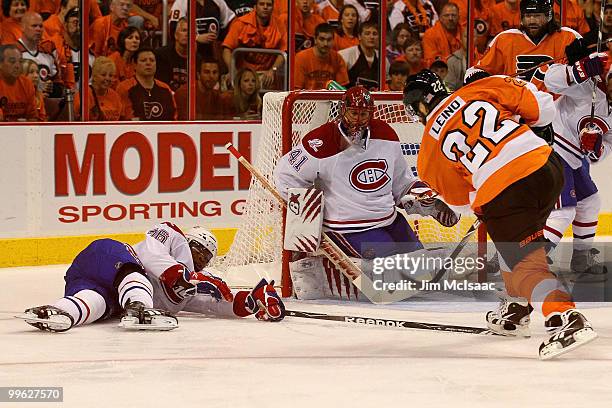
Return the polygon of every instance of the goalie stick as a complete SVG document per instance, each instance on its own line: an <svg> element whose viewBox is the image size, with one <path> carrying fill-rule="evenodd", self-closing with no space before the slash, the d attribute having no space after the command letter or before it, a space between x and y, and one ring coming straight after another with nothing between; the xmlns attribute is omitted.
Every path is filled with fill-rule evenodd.
<svg viewBox="0 0 612 408"><path fill-rule="evenodd" d="M291 317L311 319L319 320L336 321L360 325L390 327L397 327L411 329L428 330L435 331L452 332L481 335L486 335L505 336L493 332L487 329L478 327L464 326L408 321L401 320L370 317L364 317L345 315L331 315L323 313L296 311L294 310L286 310L286 316Z"/></svg>

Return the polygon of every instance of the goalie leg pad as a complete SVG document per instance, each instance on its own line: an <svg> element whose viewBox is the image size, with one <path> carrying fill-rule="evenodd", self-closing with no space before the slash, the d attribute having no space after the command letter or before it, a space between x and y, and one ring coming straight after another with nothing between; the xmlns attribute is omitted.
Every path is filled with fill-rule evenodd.
<svg viewBox="0 0 612 408"><path fill-rule="evenodd" d="M308 257L295 261L289 263L289 268L295 294L298 299L303 300L321 299L325 297L325 293L323 287L327 284L327 280L321 257Z"/></svg>

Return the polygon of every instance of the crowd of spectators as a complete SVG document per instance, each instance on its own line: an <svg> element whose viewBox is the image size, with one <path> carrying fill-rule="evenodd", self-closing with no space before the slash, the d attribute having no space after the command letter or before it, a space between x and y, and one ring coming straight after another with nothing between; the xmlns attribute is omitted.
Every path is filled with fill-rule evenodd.
<svg viewBox="0 0 612 408"><path fill-rule="evenodd" d="M190 119L189 92L195 92L195 118L203 120L258 119L261 114L263 93L273 90L285 90L288 83L287 74L292 76L293 89L323 89L332 80L345 87L360 83L372 90L402 91L406 77L428 67L443 76L451 90L460 88L467 66L467 0L196 0L195 23L197 55L193 65L197 80L195 86L189 86L189 25L188 18L189 0L168 0L168 21L163 21L163 0L1 0L0 25L0 118L5 121L27 120L48 121L82 119L81 108L83 102L90 121ZM473 63L481 57L491 39L500 32L520 25L519 0L474 0L475 22ZM566 0L566 26L589 38L597 35L600 1L596 0ZM88 3L90 73L87 101L81 101L81 30L83 1ZM288 1L295 1L295 61L292 72L288 73ZM380 84L381 55L380 1L386 2L385 82ZM612 6L606 9L602 30L606 38L612 31ZM167 45L162 46L162 26L168 27ZM554 1L555 18L559 19L559 0Z"/></svg>

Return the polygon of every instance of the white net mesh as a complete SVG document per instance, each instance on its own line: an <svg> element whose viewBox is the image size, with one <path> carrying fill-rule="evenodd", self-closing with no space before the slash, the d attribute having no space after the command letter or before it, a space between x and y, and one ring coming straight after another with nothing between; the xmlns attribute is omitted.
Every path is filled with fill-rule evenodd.
<svg viewBox="0 0 612 408"><path fill-rule="evenodd" d="M219 261L216 267L225 272L225 277L235 286L251 286L261 277L279 279L281 271L282 245L282 208L257 180L253 177L250 187L241 225L238 230L231 248L224 258ZM258 148L253 165L270 181L275 167L282 154L283 134L283 105L289 93L267 93L264 98L262 129ZM306 133L326 122L336 119L339 113L339 102L342 92L302 92L292 107L293 117L291 128L291 146L297 145ZM373 93L376 107L375 117L389 123L397 132L402 142L402 150L415 175L416 173L416 159L420 144L422 126L405 108L401 101L401 94L381 94ZM463 219L453 228L444 228L431 218L426 219L411 215L407 217L410 223L422 242L429 244L444 242L459 242L475 219ZM310 100L301 98L317 97L325 100Z"/></svg>

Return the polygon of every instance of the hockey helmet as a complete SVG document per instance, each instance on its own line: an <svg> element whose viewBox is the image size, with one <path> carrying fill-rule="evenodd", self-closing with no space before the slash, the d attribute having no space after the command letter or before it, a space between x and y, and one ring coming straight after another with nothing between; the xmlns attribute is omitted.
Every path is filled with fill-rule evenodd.
<svg viewBox="0 0 612 408"><path fill-rule="evenodd" d="M369 91L364 86L355 86L348 89L344 94L340 103L340 112L341 122L347 132L347 136L352 143L357 144L361 143L366 130L373 115L375 110L373 99Z"/></svg>
<svg viewBox="0 0 612 408"><path fill-rule="evenodd" d="M185 236L191 250L195 268L198 272L211 263L213 259L217 256L218 247L216 238L212 233L203 227L199 226L195 226L185 233Z"/></svg>
<svg viewBox="0 0 612 408"><path fill-rule="evenodd" d="M520 0L520 13L522 18L526 14L537 14L541 13L546 15L548 21L552 20L552 15L553 9L552 0Z"/></svg>
<svg viewBox="0 0 612 408"><path fill-rule="evenodd" d="M418 114L420 114L419 107L419 103L423 103L427 108L429 112L442 100L450 94L440 77L432 71L425 69L407 78L403 96L404 105L409 106Z"/></svg>

